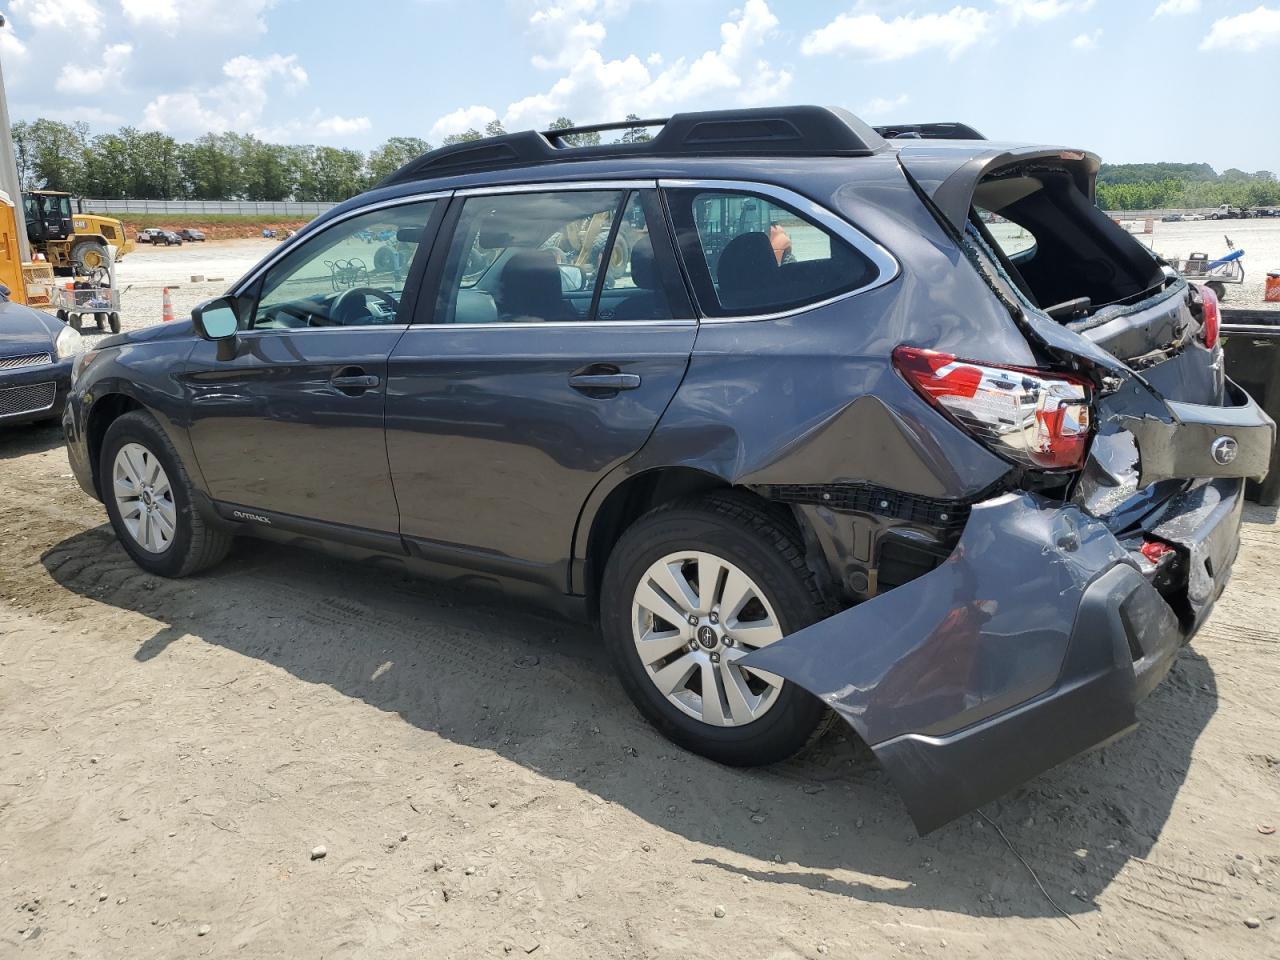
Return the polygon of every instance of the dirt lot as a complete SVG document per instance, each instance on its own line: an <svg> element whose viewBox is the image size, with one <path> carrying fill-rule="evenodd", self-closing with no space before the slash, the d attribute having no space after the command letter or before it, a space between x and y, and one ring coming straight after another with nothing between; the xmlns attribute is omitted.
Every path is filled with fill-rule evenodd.
<svg viewBox="0 0 1280 960"><path fill-rule="evenodd" d="M1068 916L1059 915L990 823L972 815L920 840L883 775L836 735L804 759L766 771L729 770L676 750L643 723L619 690L591 632L489 599L296 550L243 541L217 571L189 581L164 581L139 572L114 541L101 510L71 480L58 430L44 426L0 432L0 956L100 958L181 957L932 957L1231 958L1280 956L1280 835L1263 832L1280 821L1280 595L1276 588L1277 511L1250 507L1234 581L1211 621L1142 710L1141 730L1102 751L1069 763L986 808Z"/></svg>

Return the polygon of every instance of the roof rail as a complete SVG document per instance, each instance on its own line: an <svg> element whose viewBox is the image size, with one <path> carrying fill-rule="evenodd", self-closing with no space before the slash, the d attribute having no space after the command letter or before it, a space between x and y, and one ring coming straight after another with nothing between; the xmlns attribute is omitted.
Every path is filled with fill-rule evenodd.
<svg viewBox="0 0 1280 960"><path fill-rule="evenodd" d="M667 119L623 121L539 132L530 130L455 144L429 152L403 166L379 185L384 186L428 178L557 161L663 156L869 156L887 147L881 135L850 112L836 107L792 106L675 114ZM569 146L565 142L570 136L645 126L662 126L651 140L633 143L614 143L586 146Z"/></svg>
<svg viewBox="0 0 1280 960"><path fill-rule="evenodd" d="M880 135L889 140L896 139L938 139L983 140L988 139L971 126L958 122L935 122L929 123L879 125L874 128Z"/></svg>

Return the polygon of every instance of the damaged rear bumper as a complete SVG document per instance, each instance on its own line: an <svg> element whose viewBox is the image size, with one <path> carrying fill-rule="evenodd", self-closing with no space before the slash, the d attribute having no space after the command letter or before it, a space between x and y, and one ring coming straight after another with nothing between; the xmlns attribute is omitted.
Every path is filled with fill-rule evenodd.
<svg viewBox="0 0 1280 960"><path fill-rule="evenodd" d="M975 506L956 548L942 565L921 577L749 654L742 664L777 674L811 691L839 713L871 747L900 792L919 831L928 832L1059 763L1125 733L1136 724L1136 706L1162 678L1225 585L1235 556L1243 498L1240 479L1202 481L1164 506L1146 529L1178 545L1189 567L1187 603L1177 612L1144 575L1142 562L1101 523L1076 507L1026 493L1007 494Z"/></svg>

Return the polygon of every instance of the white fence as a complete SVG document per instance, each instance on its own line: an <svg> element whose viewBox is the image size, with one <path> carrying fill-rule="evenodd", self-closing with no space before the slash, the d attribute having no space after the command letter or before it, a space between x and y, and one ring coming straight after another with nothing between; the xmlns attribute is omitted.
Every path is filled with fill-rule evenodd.
<svg viewBox="0 0 1280 960"><path fill-rule="evenodd" d="M335 202L315 201L202 201L194 200L94 199L85 198L73 201L78 212L87 213L114 214L120 213L153 214L253 215L258 216L313 217L335 206Z"/></svg>

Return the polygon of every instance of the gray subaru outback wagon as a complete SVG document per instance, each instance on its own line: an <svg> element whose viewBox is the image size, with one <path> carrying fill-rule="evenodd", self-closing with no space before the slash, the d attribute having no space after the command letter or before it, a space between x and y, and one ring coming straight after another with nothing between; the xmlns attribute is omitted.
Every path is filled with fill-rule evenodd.
<svg viewBox="0 0 1280 960"><path fill-rule="evenodd" d="M932 829L1038 773L1135 726L1135 705L1158 683L1222 592L1238 548L1244 479L1265 474L1276 425L1224 375L1215 296L1186 282L1094 206L1095 155L1077 149L990 142L960 123L874 129L841 109L792 107L675 115L648 141L573 147L571 135L636 124L512 134L434 150L316 220L189 320L103 340L80 359L64 419L71 462L84 490L103 501L121 543L144 570L182 577L221 561L237 533L326 545L435 576L485 582L598 622L624 688L647 718L680 745L726 764L765 764L794 754L838 716L877 754L921 831Z"/></svg>

